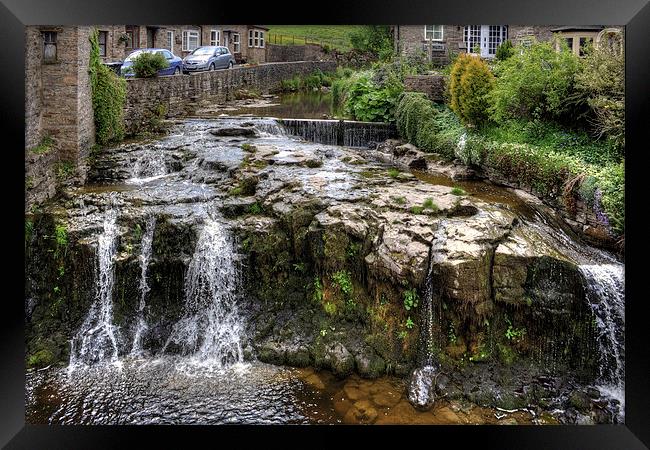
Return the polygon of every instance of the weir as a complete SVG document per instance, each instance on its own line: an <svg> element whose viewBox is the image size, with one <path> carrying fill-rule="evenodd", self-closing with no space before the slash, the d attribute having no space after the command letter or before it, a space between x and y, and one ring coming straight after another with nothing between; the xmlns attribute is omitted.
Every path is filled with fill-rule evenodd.
<svg viewBox="0 0 650 450"><path fill-rule="evenodd" d="M329 145L336 145L352 147L369 147L375 144L397 136L397 131L394 125L387 123L366 122L342 120L289 119L278 119L279 123L291 134L312 142Z"/></svg>

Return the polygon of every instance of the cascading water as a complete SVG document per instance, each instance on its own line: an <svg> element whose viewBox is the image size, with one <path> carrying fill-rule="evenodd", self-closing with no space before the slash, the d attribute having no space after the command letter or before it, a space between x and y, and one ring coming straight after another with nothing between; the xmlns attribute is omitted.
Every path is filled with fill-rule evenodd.
<svg viewBox="0 0 650 450"><path fill-rule="evenodd" d="M144 150L134 163L131 172L131 177L127 181L128 183L137 184L142 184L161 178L167 174L167 169L164 154L159 150L154 148Z"/></svg>
<svg viewBox="0 0 650 450"><path fill-rule="evenodd" d="M73 368L79 363L88 364L106 360L113 362L117 360L118 350L115 326L113 324L113 310L112 297L115 275L115 267L114 260L116 255L118 242L117 211L112 209L107 211L103 226L103 230L98 239L98 269L97 292L95 300L87 316L78 332L71 342L71 355L69 368Z"/></svg>
<svg viewBox="0 0 650 450"><path fill-rule="evenodd" d="M600 389L620 402L621 417L624 410L625 369L624 344L625 308L624 266L617 264L602 264L600 265L581 265L579 268L584 277L587 296L590 304L595 315L598 332L598 342L600 349L599 377L597 381Z"/></svg>
<svg viewBox="0 0 650 450"><path fill-rule="evenodd" d="M138 314L132 349L131 354L136 355L142 352L142 336L147 330L147 324L145 318L146 297L150 289L147 280L147 272L152 253L153 233L154 235L156 221L154 216L152 215L147 218L145 226L145 231L142 237L140 261L141 271L141 275L139 288L140 292L140 300L138 310Z"/></svg>
<svg viewBox="0 0 650 450"><path fill-rule="evenodd" d="M163 351L172 343L179 346L182 354L193 356L196 362L224 367L243 360L243 352L241 344L243 329L237 306L237 296L239 288L239 274L235 264L235 247L233 239L220 222L209 219L200 234L185 280L185 306L184 315L175 325Z"/></svg>
<svg viewBox="0 0 650 450"><path fill-rule="evenodd" d="M392 124L335 120L295 119L280 119L279 122L290 134L297 136L309 141L327 145L341 145L353 147L366 147L374 143L380 142L396 136L396 129Z"/></svg>
<svg viewBox="0 0 650 450"><path fill-rule="evenodd" d="M413 405L421 409L427 409L433 406L435 390L435 381L438 370L438 365L434 358L434 348L435 344L434 329L434 308L436 289L434 277L434 271L435 259L433 253L433 247L430 252L429 265L426 279L422 305L423 311L420 339L421 338L418 366L411 375L408 391L409 399Z"/></svg>

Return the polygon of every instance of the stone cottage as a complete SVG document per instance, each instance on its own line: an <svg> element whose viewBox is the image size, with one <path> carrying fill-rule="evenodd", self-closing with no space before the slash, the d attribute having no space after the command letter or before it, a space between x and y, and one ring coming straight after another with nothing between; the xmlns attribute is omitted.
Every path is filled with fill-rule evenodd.
<svg viewBox="0 0 650 450"><path fill-rule="evenodd" d="M165 48L181 58L186 56L197 47L212 45L227 46L236 58L237 62L262 63L266 62L266 35L269 28L259 25L110 25L106 26L101 25L96 27L99 31L100 53L105 63L111 65L123 61L126 56L137 48Z"/></svg>
<svg viewBox="0 0 650 450"><path fill-rule="evenodd" d="M395 53L404 55L417 52L423 52L434 62L441 65L448 63L452 54L464 52L478 54L485 58L494 58L499 45L508 39L515 45L530 42L534 39L538 41L550 41L556 36L561 39L565 39L574 53L581 54L585 46L591 42L599 43L613 33L621 33L621 27L589 26L575 26L565 27L549 25L393 25L392 29Z"/></svg>

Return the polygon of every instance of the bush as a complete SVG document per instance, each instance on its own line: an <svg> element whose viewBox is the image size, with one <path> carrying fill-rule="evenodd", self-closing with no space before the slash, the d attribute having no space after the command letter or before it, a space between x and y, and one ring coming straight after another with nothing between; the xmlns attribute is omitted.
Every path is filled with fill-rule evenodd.
<svg viewBox="0 0 650 450"><path fill-rule="evenodd" d="M387 78L381 86L373 81L374 72L370 71L362 71L356 73L348 78L339 79L334 82L332 88L332 101L335 109L343 107L344 113L356 120L371 121L393 122L395 109L399 96L403 90L403 85L394 77Z"/></svg>
<svg viewBox="0 0 650 450"><path fill-rule="evenodd" d="M595 190L592 206L598 217L604 224L610 226L612 230L618 234L623 234L625 226L625 204L624 200L625 178L624 160L621 163L608 166L598 171L594 176L597 188ZM604 211L605 216L601 215Z"/></svg>
<svg viewBox="0 0 650 450"><path fill-rule="evenodd" d="M473 57L465 53L461 53L455 60L451 68L449 79L448 91L449 89L450 106L453 111L460 116L460 105L459 101L461 94L461 79L467 65Z"/></svg>
<svg viewBox="0 0 650 450"><path fill-rule="evenodd" d="M492 105L491 109L492 119L498 122L511 118L542 119L560 119L571 111L571 105L567 100L573 91L574 78L579 68L579 58L568 49L566 43L562 42L560 52L556 51L553 43L546 42L542 43L534 43L529 47L518 46L513 56L497 64L496 72L497 77L495 86L490 95Z"/></svg>
<svg viewBox="0 0 650 450"><path fill-rule="evenodd" d="M625 107L624 98L625 94L624 77L625 56L623 52L603 45L596 49L588 48L587 53L575 78L576 96L579 102L586 103L590 109L590 121L593 126L594 134L598 137L606 137L618 150L623 151L625 144Z"/></svg>
<svg viewBox="0 0 650 450"><path fill-rule="evenodd" d="M434 114L431 100L430 102L424 94L415 92L406 92L402 95L395 112L395 119L400 136L412 143L417 143L417 133L419 129L424 123L428 119L432 118Z"/></svg>
<svg viewBox="0 0 650 450"><path fill-rule="evenodd" d="M484 61L473 56L469 62L465 65L465 69L460 79L460 88L456 94L460 96L456 99L458 105L461 119L465 122L477 126L482 126L488 119L488 115L489 101L488 96L494 85L494 77L487 65Z"/></svg>
<svg viewBox="0 0 650 450"><path fill-rule="evenodd" d="M389 59L393 54L393 42L391 33L389 27L384 25L371 25L364 26L354 31L350 34L350 41L354 49L375 54L382 60Z"/></svg>
<svg viewBox="0 0 650 450"><path fill-rule="evenodd" d="M148 78L157 76L159 70L167 68L169 64L165 57L159 53L143 52L133 60L132 69L136 77L141 78Z"/></svg>
<svg viewBox="0 0 650 450"><path fill-rule="evenodd" d="M125 131L123 114L126 97L126 81L115 74L112 70L102 63L99 54L98 35L96 29L90 36L91 49L90 53L89 72L96 138L98 144L103 145L123 139Z"/></svg>
<svg viewBox="0 0 650 450"><path fill-rule="evenodd" d="M514 55L514 48L510 40L507 40L497 47L496 56L497 61L503 61Z"/></svg>

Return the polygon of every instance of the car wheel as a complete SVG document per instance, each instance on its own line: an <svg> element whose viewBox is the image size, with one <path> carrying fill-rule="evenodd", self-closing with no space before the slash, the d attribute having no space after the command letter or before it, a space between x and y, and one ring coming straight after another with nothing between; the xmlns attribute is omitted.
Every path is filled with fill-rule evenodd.
<svg viewBox="0 0 650 450"><path fill-rule="evenodd" d="M178 75L182 72L181 71L180 67L176 67L174 73L174 75Z"/></svg>
<svg viewBox="0 0 650 450"><path fill-rule="evenodd" d="M230 61L228 67L230 69L232 69L234 65L232 61Z"/></svg>
<svg viewBox="0 0 650 450"><path fill-rule="evenodd" d="M211 65L210 63L209 70L209 71L213 71L215 70L215 66L213 62Z"/></svg>

